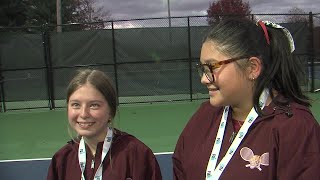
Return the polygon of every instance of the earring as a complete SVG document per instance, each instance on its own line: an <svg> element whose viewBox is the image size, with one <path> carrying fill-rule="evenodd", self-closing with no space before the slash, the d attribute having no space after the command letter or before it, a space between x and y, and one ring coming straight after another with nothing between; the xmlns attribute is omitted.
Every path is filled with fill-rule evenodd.
<svg viewBox="0 0 320 180"><path fill-rule="evenodd" d="M108 119L107 124L108 127L112 127L113 126L112 119Z"/></svg>

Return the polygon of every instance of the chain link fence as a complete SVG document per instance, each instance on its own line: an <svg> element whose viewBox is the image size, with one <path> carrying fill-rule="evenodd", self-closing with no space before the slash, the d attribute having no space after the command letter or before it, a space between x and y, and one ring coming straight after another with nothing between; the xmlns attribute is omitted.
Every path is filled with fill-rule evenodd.
<svg viewBox="0 0 320 180"><path fill-rule="evenodd" d="M207 89L201 85L195 66L199 59L202 40L208 28L208 16L191 16L189 17L155 18L99 22L87 24L66 24L61 26L62 32L56 32L57 27L45 25L38 27L6 28L0 28L0 108L1 112L24 109L37 109L41 108L52 109L65 107L66 87L77 68L95 68L106 72L113 80L121 104L175 101L190 101L207 98ZM306 78L302 80L305 91L315 91L320 88L320 74L319 57L320 41L319 14L309 14L299 15L306 18L307 22L287 23L286 18L298 15L278 14L258 14L247 16L253 20L263 19L281 23L290 30L296 41L297 50L295 52L298 60L302 61L305 67Z"/></svg>

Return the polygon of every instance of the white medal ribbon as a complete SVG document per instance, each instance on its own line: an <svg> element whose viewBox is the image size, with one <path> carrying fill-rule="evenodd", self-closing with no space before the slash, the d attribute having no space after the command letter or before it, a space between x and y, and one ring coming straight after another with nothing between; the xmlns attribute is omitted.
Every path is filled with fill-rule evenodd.
<svg viewBox="0 0 320 180"><path fill-rule="evenodd" d="M228 116L228 114L230 107L226 106L223 113L220 123L217 135L216 137L211 155L209 159L206 171L206 180L218 180L220 177L225 168L233 156L235 151L236 151L246 134L247 134L248 130L258 116L258 115L254 108L252 108L246 119L244 123L237 134L235 139L232 143L225 155L217 166L216 166L219 155L223 140L225 130ZM264 89L259 99L259 104L261 108L262 109L263 109L266 103L267 97L268 99L269 94L267 89Z"/></svg>
<svg viewBox="0 0 320 180"><path fill-rule="evenodd" d="M94 180L102 180L102 166L103 161L109 150L111 146L113 135L113 129L109 127L108 126L108 131L104 141L102 153L101 160L101 162L98 168L94 177ZM78 153L79 165L82 173L81 178L81 180L85 180L84 174L86 162L86 152L85 143L83 137L82 137L80 141Z"/></svg>

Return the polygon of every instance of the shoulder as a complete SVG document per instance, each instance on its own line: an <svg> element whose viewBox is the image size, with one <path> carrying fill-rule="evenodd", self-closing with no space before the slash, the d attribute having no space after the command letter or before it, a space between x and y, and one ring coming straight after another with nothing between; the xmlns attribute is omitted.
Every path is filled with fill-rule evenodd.
<svg viewBox="0 0 320 180"><path fill-rule="evenodd" d="M193 129L196 127L207 126L212 123L214 123L215 119L222 113L223 109L223 107L215 107L211 105L209 101L206 101L202 103L197 110L192 116L188 122L185 128L185 130L188 130L189 127Z"/></svg>
<svg viewBox="0 0 320 180"><path fill-rule="evenodd" d="M293 117L295 116L296 118L301 119L301 118L305 119L306 123L310 123L312 124L316 123L316 120L313 114L310 109L310 108L307 107L300 104L295 103L291 103L291 105L293 112Z"/></svg>
<svg viewBox="0 0 320 180"><path fill-rule="evenodd" d="M319 123L318 123L310 109L307 107L296 103L292 103L291 105L292 109L292 118L289 122L289 124L292 124L292 126L296 127L302 132L308 132L312 133L316 131L318 134L319 136L320 132L320 128Z"/></svg>
<svg viewBox="0 0 320 180"><path fill-rule="evenodd" d="M221 115L223 111L223 107L215 107L211 105L209 101L206 101L201 104L198 109L192 116L187 123L183 128L181 134L180 132L179 138L177 144L183 144L187 142L191 142L190 143L195 141L202 142L206 139L211 137L214 133L219 125L221 117ZM193 143L189 145L192 146L195 144Z"/></svg>
<svg viewBox="0 0 320 180"><path fill-rule="evenodd" d="M197 111L212 111L220 109L211 105L209 100L204 102L203 102L200 106Z"/></svg>
<svg viewBox="0 0 320 180"><path fill-rule="evenodd" d="M283 110L281 108L277 111L284 111L284 113L281 113L276 116L278 120L277 123L280 127L285 128L296 127L300 127L297 129L301 130L306 131L304 130L315 128L319 128L319 124L316 120L314 116L309 108L300 104L295 103L291 103L288 107Z"/></svg>
<svg viewBox="0 0 320 180"><path fill-rule="evenodd" d="M290 105L285 108L275 108L274 113L275 114L270 123L273 133L277 139L282 139L281 143L282 142L286 143L291 142L296 142L294 143L310 141L312 138L315 142L320 140L320 128L319 124L316 120L311 111L308 107L295 103L290 103Z"/></svg>
<svg viewBox="0 0 320 180"><path fill-rule="evenodd" d="M209 101L206 101L202 103L193 115L191 119L192 119L204 116L209 116L207 115L211 116L215 114L219 111L223 109L222 107L215 107L211 105Z"/></svg>
<svg viewBox="0 0 320 180"><path fill-rule="evenodd" d="M50 166L48 167L47 178L49 180L57 179L61 179L65 175L67 165L69 167L73 167L71 166L78 167L73 165L77 164L76 163L77 155L76 145L73 141L69 141L68 144L67 144L58 150L53 156L50 162Z"/></svg>
<svg viewBox="0 0 320 180"><path fill-rule="evenodd" d="M59 161L66 158L71 155L77 155L77 150L78 144L71 140L69 142L57 151L54 155L52 159L56 161Z"/></svg>
<svg viewBox="0 0 320 180"><path fill-rule="evenodd" d="M126 151L136 152L134 151L140 152L149 153L153 154L152 150L145 144L140 140L134 136L126 132L120 131L122 130L115 129L114 143L113 144L114 148L125 148Z"/></svg>

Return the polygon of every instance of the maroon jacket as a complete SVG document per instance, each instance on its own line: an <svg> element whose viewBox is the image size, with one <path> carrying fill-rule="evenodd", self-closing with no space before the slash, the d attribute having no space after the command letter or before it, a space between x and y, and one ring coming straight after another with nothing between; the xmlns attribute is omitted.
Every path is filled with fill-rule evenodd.
<svg viewBox="0 0 320 180"><path fill-rule="evenodd" d="M320 180L320 129L319 125L308 108L304 106L294 103L284 107L277 107L272 103L264 108L265 116L257 118L253 125L249 128L248 132L220 177L221 180L232 180L236 179L245 180ZM204 180L209 157L211 153L222 114L223 108L212 107L209 102L205 102L192 117L181 134L177 143L173 157L174 180ZM229 140L233 131L233 125L229 114L223 142L217 164L219 163L231 144ZM258 160L255 165L250 165L250 161L255 158ZM269 153L269 157L264 154Z"/></svg>
<svg viewBox="0 0 320 180"><path fill-rule="evenodd" d="M124 132L115 129L114 138L110 149L103 162L103 180L125 180L130 178L133 180L161 180L162 178L160 168L152 150L136 138ZM79 144L71 141L59 150L53 157L48 171L47 180L81 180L81 172L78 160L78 150ZM100 162L103 142L100 142L97 147L96 157L93 157L89 151L87 151L86 167L85 172L85 180L92 180ZM95 164L94 169L91 169L92 158L95 158Z"/></svg>

